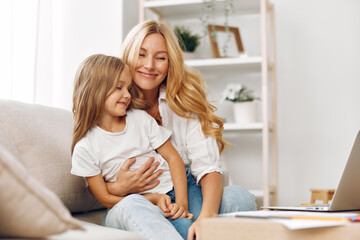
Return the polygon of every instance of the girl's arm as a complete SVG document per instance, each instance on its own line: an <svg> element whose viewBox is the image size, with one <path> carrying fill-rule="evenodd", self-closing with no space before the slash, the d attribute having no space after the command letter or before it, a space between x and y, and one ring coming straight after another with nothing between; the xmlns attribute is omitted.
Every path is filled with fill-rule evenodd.
<svg viewBox="0 0 360 240"><path fill-rule="evenodd" d="M168 139L164 144L157 148L158 153L162 155L164 159L168 162L170 170L172 180L174 185L175 193L176 199L175 197L175 202L181 206L185 207L186 212L188 212L187 187L187 182L185 168L184 164L180 156L176 150L172 145Z"/></svg>
<svg viewBox="0 0 360 240"><path fill-rule="evenodd" d="M91 177L86 177L86 180L89 186L89 190L97 199L102 205L108 208L112 207L125 198L123 197L114 195L110 193L107 189L106 184L101 174ZM150 202L151 202L155 205L159 206L163 211L166 217L170 216L170 212L169 208L168 208L171 202L170 197L164 194L147 194L142 196L146 197Z"/></svg>
<svg viewBox="0 0 360 240"><path fill-rule="evenodd" d="M116 196L112 194L111 195L107 189L105 182L101 174L98 174L98 175L90 177L86 177L86 180L89 186L88 187L90 191L97 199L102 205L108 208L112 207L124 198L125 197Z"/></svg>

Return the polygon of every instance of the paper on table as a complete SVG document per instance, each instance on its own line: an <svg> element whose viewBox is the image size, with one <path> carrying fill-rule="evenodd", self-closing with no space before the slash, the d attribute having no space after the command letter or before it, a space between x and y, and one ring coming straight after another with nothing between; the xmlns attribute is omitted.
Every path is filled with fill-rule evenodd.
<svg viewBox="0 0 360 240"><path fill-rule="evenodd" d="M237 212L218 215L221 216L225 216L257 218L268 218L269 221L278 222L282 224L291 230L310 228L328 227L345 225L351 223L346 221L335 221L313 220L304 220L284 219L280 218L283 217L304 216L309 217L320 217L343 218L348 218L359 215L355 213L325 213L309 212L287 211L249 211L247 212Z"/></svg>

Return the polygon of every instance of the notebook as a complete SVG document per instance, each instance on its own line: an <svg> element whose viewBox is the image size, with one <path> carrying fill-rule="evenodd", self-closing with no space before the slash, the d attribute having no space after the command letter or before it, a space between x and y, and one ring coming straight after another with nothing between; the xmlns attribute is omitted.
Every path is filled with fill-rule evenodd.
<svg viewBox="0 0 360 240"><path fill-rule="evenodd" d="M263 209L278 210L316 211L323 212L347 211L360 210L360 131L358 132L346 165L343 172L339 183L332 200L330 204L309 205L288 207L282 206L278 206L262 207Z"/></svg>

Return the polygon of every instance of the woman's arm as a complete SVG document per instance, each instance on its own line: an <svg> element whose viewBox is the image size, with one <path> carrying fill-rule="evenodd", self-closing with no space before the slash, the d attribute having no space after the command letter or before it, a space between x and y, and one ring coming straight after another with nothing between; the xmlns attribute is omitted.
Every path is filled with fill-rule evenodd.
<svg viewBox="0 0 360 240"><path fill-rule="evenodd" d="M188 215L187 182L185 168L184 164L180 156L176 150L172 145L168 139L164 144L157 148L158 153L162 155L164 159L168 162L170 170L172 180L174 185L175 193L175 202L181 206L183 206L187 216Z"/></svg>
<svg viewBox="0 0 360 240"><path fill-rule="evenodd" d="M118 173L116 181L112 183L106 182L107 189L111 193L118 196L125 196L131 193L135 193L145 191L151 189L155 187L159 184L159 180L156 180L158 176L162 173L162 170L155 171L159 165L159 161L153 164L155 158L151 158L139 168L134 170L129 170L130 166L136 161L135 157L130 159L127 159L121 167Z"/></svg>
<svg viewBox="0 0 360 240"><path fill-rule="evenodd" d="M203 176L200 181L200 184L202 188L203 202L201 211L199 216L197 220L193 223L189 229L188 236L188 240L192 239L196 236L197 239L201 239L200 234L200 229L199 224L202 218L206 218L216 216L218 213L221 201L223 190L223 184L221 174L217 172L212 172Z"/></svg>
<svg viewBox="0 0 360 240"><path fill-rule="evenodd" d="M201 181L200 179L200 184L202 188L203 202L202 208L200 213L199 218L203 218L216 216L218 213L221 201L223 190L223 184L221 176L222 175L218 172L211 172L202 177Z"/></svg>

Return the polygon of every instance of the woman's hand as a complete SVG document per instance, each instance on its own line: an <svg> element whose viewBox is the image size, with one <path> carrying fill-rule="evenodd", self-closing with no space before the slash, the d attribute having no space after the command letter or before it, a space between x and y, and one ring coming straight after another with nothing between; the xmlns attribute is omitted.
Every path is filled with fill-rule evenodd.
<svg viewBox="0 0 360 240"><path fill-rule="evenodd" d="M159 171L154 172L160 164L159 162L153 163L155 158L151 158L139 168L134 170L129 169L131 165L135 163L136 159L135 158L131 158L126 160L119 170L116 181L112 183L107 182L106 185L109 192L114 195L119 196L125 196L131 193L135 193L152 189L158 185L160 181L155 179L162 173L162 170L157 170Z"/></svg>
<svg viewBox="0 0 360 240"><path fill-rule="evenodd" d="M201 239L200 232L200 218L198 218L190 227L188 231L188 235L187 240L194 240L195 236L197 240L200 240Z"/></svg>

